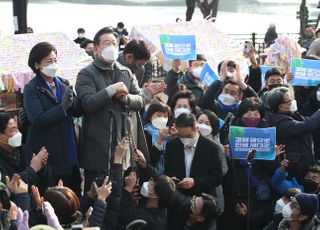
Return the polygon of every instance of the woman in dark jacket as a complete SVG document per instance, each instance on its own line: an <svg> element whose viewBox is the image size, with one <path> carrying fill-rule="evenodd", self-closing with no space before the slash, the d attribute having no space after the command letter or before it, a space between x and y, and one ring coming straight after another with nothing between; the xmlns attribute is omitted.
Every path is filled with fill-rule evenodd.
<svg viewBox="0 0 320 230"><path fill-rule="evenodd" d="M38 172L44 167L47 161L48 157L48 153L45 148L41 148L38 154L35 157L30 150L26 145L21 145L22 136L18 128L17 122L14 117L6 113L2 113L4 114L0 114L0 173L1 181L5 183L5 176L9 176L10 178L16 173L20 174L21 179L29 185L37 184L39 180Z"/></svg>
<svg viewBox="0 0 320 230"><path fill-rule="evenodd" d="M270 181L276 167L275 162L259 160L252 162L252 169L250 175L250 189L248 194L248 165L245 160L242 160L229 158L228 161L229 170L224 179L223 187L225 198L225 211L221 219L221 226L225 229L246 229L248 210L250 213L250 229L262 229L272 218L274 206L273 202L274 198L273 194L271 190ZM232 125L247 127L263 128L267 127L267 122L263 119L264 115L264 108L261 99L252 97L244 99L241 103L233 121ZM248 208L248 199L250 202L250 207Z"/></svg>
<svg viewBox="0 0 320 230"><path fill-rule="evenodd" d="M54 46L46 42L42 42L34 46L29 55L28 65L36 75L24 88L24 107L28 120L30 124L28 128L27 143L31 148L33 152L38 152L43 145L50 154L48 162L49 174L48 181L41 181L48 186L53 186L61 179L64 181L65 185L69 187L80 196L80 176L78 164L78 157L75 138L74 125L72 116L78 117L81 116L81 111L80 104L69 83L65 80L56 76L58 68L57 61L57 51Z"/></svg>

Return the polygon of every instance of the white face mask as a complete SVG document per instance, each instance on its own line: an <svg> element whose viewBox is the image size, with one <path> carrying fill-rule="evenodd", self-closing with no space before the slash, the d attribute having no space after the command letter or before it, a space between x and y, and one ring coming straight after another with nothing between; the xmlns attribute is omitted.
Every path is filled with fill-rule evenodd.
<svg viewBox="0 0 320 230"><path fill-rule="evenodd" d="M103 49L102 53L101 55L104 60L108 62L113 62L117 60L118 56L118 48L112 45L109 46Z"/></svg>
<svg viewBox="0 0 320 230"><path fill-rule="evenodd" d="M183 113L190 114L190 110L185 108L177 108L177 110L176 108L174 112L175 118L176 118Z"/></svg>
<svg viewBox="0 0 320 230"><path fill-rule="evenodd" d="M121 32L124 30L121 28L117 28L118 32L122 33Z"/></svg>
<svg viewBox="0 0 320 230"><path fill-rule="evenodd" d="M205 137L209 136L212 132L212 127L208 125L204 124L206 123L202 123L198 125L198 126L200 130L201 135L205 136Z"/></svg>
<svg viewBox="0 0 320 230"><path fill-rule="evenodd" d="M148 197L149 192L148 185L149 187L149 182L144 182L140 190L140 194L144 197Z"/></svg>
<svg viewBox="0 0 320 230"><path fill-rule="evenodd" d="M282 213L282 211L283 207L287 204L284 203L283 199L279 198L281 199L277 200L275 208L275 213L277 214Z"/></svg>
<svg viewBox="0 0 320 230"><path fill-rule="evenodd" d="M192 147L195 143L197 139L197 137L193 138L180 138L180 139L184 146L188 147Z"/></svg>
<svg viewBox="0 0 320 230"><path fill-rule="evenodd" d="M228 106L236 104L236 100L235 97L234 97L229 94L221 93L218 97L218 98L223 104Z"/></svg>
<svg viewBox="0 0 320 230"><path fill-rule="evenodd" d="M286 221L290 221L292 218L291 219L292 211L290 205L292 203L289 203L285 205L282 210L282 214L284 218Z"/></svg>
<svg viewBox="0 0 320 230"><path fill-rule="evenodd" d="M234 77L234 73L228 71L227 74L228 79L229 78L233 78Z"/></svg>
<svg viewBox="0 0 320 230"><path fill-rule="evenodd" d="M316 93L316 97L319 102L320 100L320 91L317 91Z"/></svg>
<svg viewBox="0 0 320 230"><path fill-rule="evenodd" d="M149 103L145 105L145 111L147 112L150 105L150 103Z"/></svg>
<svg viewBox="0 0 320 230"><path fill-rule="evenodd" d="M83 33L79 33L81 34L78 34L78 36L80 39L84 38L84 34Z"/></svg>
<svg viewBox="0 0 320 230"><path fill-rule="evenodd" d="M157 117L153 119L152 120L151 122L154 127L160 130L166 127L168 120L168 118L162 117Z"/></svg>
<svg viewBox="0 0 320 230"><path fill-rule="evenodd" d="M194 69L193 70L192 72L194 77L199 78L200 78L201 73L203 69L204 68L200 66Z"/></svg>
<svg viewBox="0 0 320 230"><path fill-rule="evenodd" d="M20 147L22 142L22 134L18 131L14 136L9 138L8 140L8 144L13 147Z"/></svg>
<svg viewBox="0 0 320 230"><path fill-rule="evenodd" d="M56 76L57 71L59 67L60 66L56 63L53 63L49 65L44 67L41 69L40 70L41 72L47 76L52 78Z"/></svg>
<svg viewBox="0 0 320 230"><path fill-rule="evenodd" d="M290 110L292 113L296 112L298 108L297 107L297 101L296 100L292 100L290 107Z"/></svg>

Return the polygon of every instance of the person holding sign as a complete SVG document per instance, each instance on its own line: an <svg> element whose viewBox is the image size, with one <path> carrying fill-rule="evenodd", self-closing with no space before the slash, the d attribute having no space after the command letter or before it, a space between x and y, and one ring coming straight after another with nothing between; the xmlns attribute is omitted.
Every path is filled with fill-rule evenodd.
<svg viewBox="0 0 320 230"><path fill-rule="evenodd" d="M206 62L205 55L197 54L197 60L189 60L189 66L188 70L184 73L182 71L181 62L179 59L175 59L172 63L172 68L167 74L165 78L165 82L167 85L167 94L170 96L179 89L179 84L182 84L195 95L196 99L197 105L201 104L204 92L203 88L201 84L200 76L202 69Z"/></svg>
<svg viewBox="0 0 320 230"><path fill-rule="evenodd" d="M249 175L249 166L245 160L246 156L241 159L233 159L237 155L233 152L231 152L228 161L229 170L224 179L223 187L225 196L225 211L221 220L223 228L227 230L236 229L245 229L246 225L246 220L248 212L250 212L250 229L262 229L271 219L273 215L273 195L270 185L271 178L275 169L275 166L273 162L269 160L253 160L251 171ZM232 123L232 124L240 127L257 128L264 128L268 127L267 122L263 119L264 115L264 107L261 100L257 98L251 97L243 100L240 105L237 115ZM250 179L250 189L248 192L248 176ZM244 144L242 148L247 148ZM250 203L250 207L248 209L248 203ZM244 132L243 137L246 137Z"/></svg>
<svg viewBox="0 0 320 230"><path fill-rule="evenodd" d="M277 144L284 144L287 153L291 152L297 155L300 171L298 178L297 176L298 181L301 181L303 175L305 175L310 166L314 165L314 154L312 132L320 128L320 110L317 110L311 117L304 117L297 112L297 103L289 89L284 87L280 87L272 90L268 95L267 102L273 114L270 115L269 122L269 126L275 126L277 131Z"/></svg>

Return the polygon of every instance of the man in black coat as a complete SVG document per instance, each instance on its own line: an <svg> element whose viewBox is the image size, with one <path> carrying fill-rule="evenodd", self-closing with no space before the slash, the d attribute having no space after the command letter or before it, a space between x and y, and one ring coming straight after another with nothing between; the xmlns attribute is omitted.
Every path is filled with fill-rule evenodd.
<svg viewBox="0 0 320 230"><path fill-rule="evenodd" d="M166 149L167 151L165 162L165 168L164 173L170 177L174 177L180 182L176 184L178 188L183 194L190 196L199 195L204 192L207 193L212 194L215 187L221 184L222 180L222 164L219 158L219 152L221 148L216 144L200 135L197 127L196 126L196 117L192 114L181 114L176 121L176 125L179 137L168 141Z"/></svg>
<svg viewBox="0 0 320 230"><path fill-rule="evenodd" d="M219 158L219 153L220 149L218 145L206 138L200 135L197 127L196 126L196 117L192 114L184 114L179 115L176 121L176 125L179 137L168 141L166 148L167 153L166 154L164 173L176 181L177 189L183 194L187 196L198 196L203 193L214 194L214 188L221 184L222 180L222 164ZM179 203L177 200L168 210L168 221L169 229L173 229L176 224L178 210L177 209Z"/></svg>
<svg viewBox="0 0 320 230"><path fill-rule="evenodd" d="M300 156L297 160L299 163L299 171L296 172L299 179L307 172L308 168L314 164L314 145L312 136L312 132L320 129L320 111L318 110L310 117L302 117L297 111L297 103L287 87L278 87L269 92L267 99L268 104L273 113L269 118L269 126L275 126L277 131L277 144L285 144L287 153L296 153Z"/></svg>

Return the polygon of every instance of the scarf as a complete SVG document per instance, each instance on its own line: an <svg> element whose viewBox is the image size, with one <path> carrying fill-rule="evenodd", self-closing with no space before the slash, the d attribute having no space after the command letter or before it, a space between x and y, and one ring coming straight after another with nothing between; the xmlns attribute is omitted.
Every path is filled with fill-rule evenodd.
<svg viewBox="0 0 320 230"><path fill-rule="evenodd" d="M234 113L237 109L238 110L240 103L240 102L233 105L224 105L218 98L216 101L218 106L222 111Z"/></svg>

